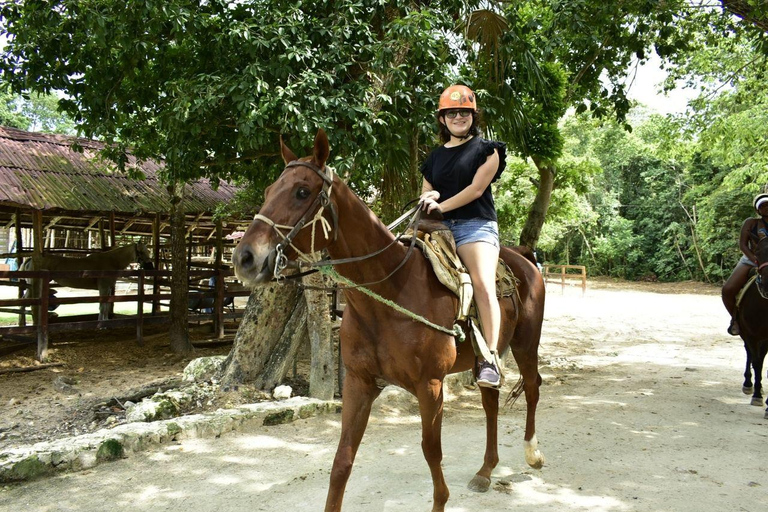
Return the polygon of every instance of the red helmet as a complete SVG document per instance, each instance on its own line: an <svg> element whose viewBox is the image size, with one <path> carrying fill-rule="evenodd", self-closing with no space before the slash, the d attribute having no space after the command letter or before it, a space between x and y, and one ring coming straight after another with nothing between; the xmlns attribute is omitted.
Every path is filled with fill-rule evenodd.
<svg viewBox="0 0 768 512"><path fill-rule="evenodd" d="M440 97L438 110L453 109L469 109L477 112L476 97L474 92L468 87L461 85L452 85L444 90Z"/></svg>

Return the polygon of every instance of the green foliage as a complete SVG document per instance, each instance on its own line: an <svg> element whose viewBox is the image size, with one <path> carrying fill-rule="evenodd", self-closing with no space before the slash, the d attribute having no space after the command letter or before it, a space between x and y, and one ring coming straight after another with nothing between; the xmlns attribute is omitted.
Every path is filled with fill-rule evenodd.
<svg viewBox="0 0 768 512"><path fill-rule="evenodd" d="M21 129L25 129L28 124L28 120L18 111L17 102L17 97L0 88L0 126L4 126Z"/></svg>
<svg viewBox="0 0 768 512"><path fill-rule="evenodd" d="M393 134L423 133L427 127L411 120L429 121L436 93L445 82L445 69L455 58L444 37L435 37L454 25L448 10L459 8L457 3L444 2L439 8L414 10L409 2L352 1L253 1L247 2L174 0L165 2L70 1L60 0L46 3L6 2L1 11L3 30L11 34L2 59L3 78L18 92L60 90L68 95L63 105L85 136L100 138L115 146L110 156L120 163L121 152L128 147L140 158L164 158L169 179L192 179L204 176L231 179L247 177L262 185L272 180L280 167L278 135L283 133L297 154L305 152L319 126L329 131L335 165L357 190L367 194L380 186L384 151L380 146L381 139L395 140L400 155L409 139L398 140ZM417 81L407 70L419 68Z"/></svg>
<svg viewBox="0 0 768 512"><path fill-rule="evenodd" d="M54 95L47 95L33 94L27 98L9 93L6 89L0 91L0 125L25 130L49 133L74 134L74 122L67 116L58 111L58 97Z"/></svg>

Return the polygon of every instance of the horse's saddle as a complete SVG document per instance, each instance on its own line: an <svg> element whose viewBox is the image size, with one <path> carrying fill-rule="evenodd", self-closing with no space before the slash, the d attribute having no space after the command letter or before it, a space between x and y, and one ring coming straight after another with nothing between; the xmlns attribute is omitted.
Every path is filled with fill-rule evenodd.
<svg viewBox="0 0 768 512"><path fill-rule="evenodd" d="M456 295L459 300L458 310L455 318L460 321L472 316L473 291L469 273L458 257L452 233L441 222L423 221L417 233L416 245L420 248L430 263L439 281ZM496 274L496 291L499 298L512 296L516 294L519 281L504 261L499 258ZM405 243L409 243L412 238L412 231L408 230L400 239Z"/></svg>

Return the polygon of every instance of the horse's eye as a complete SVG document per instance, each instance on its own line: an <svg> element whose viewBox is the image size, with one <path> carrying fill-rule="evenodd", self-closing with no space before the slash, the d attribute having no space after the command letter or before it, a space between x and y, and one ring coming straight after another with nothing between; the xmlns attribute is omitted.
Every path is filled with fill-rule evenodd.
<svg viewBox="0 0 768 512"><path fill-rule="evenodd" d="M296 192L296 197L301 200L307 199L310 195L310 191L308 188L304 187L300 187Z"/></svg>

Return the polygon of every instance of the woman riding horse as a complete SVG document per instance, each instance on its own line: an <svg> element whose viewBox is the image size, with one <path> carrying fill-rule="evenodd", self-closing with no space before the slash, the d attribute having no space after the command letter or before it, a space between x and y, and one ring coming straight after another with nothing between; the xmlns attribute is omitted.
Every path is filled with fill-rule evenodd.
<svg viewBox="0 0 768 512"><path fill-rule="evenodd" d="M313 253L326 250L336 271L346 282L357 283L344 289L347 303L340 330L341 351L347 375L344 381L341 437L333 465L325 511L340 512L345 487L374 402L386 383L397 385L417 396L422 422L422 449L433 479L433 512L444 512L449 493L442 471L441 427L443 411L443 378L448 374L472 369L476 358L471 343L458 343L452 330L458 298L440 283L421 252L409 252L363 202L325 164L329 155L328 139L322 129L316 135L313 156L300 159L281 142L281 152L287 167L276 181L266 189L262 207L232 255L237 278L250 287L266 284L284 268L288 259L310 260ZM535 414L539 397L538 348L544 308L544 283L534 263L509 248L502 248L500 256L520 281L516 296L501 299L500 352L510 348L519 367L527 405L524 442L526 462L533 467L542 467L543 457L537 448ZM480 389L487 420L485 454L482 466L470 483L470 489L488 491L492 469L498 464L497 422L499 390L484 387Z"/></svg>
<svg viewBox="0 0 768 512"><path fill-rule="evenodd" d="M727 330L729 334L736 336L740 334L740 327L735 314L737 295L746 283L752 270L757 267L758 261L755 252L759 238L768 235L768 194L762 192L754 198L753 205L759 217L751 217L745 220L740 231L739 246L743 255L730 276L722 288L722 300L731 317L731 321Z"/></svg>

